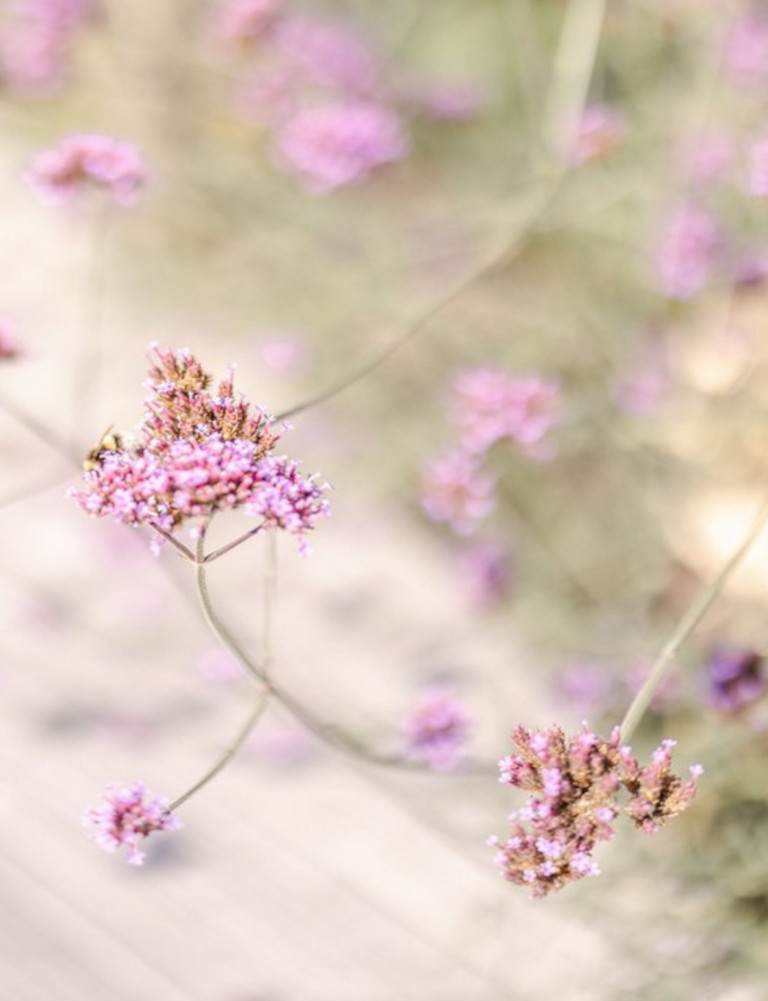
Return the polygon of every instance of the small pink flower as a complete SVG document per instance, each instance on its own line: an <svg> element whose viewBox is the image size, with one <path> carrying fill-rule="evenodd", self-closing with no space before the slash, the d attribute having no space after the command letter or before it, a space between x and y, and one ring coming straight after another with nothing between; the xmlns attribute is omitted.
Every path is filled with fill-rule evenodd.
<svg viewBox="0 0 768 1001"><path fill-rule="evenodd" d="M424 761L435 770L445 772L455 769L462 759L469 728L469 714L464 704L444 688L435 688L424 693L405 721L408 758Z"/></svg>
<svg viewBox="0 0 768 1001"><path fill-rule="evenodd" d="M305 188L315 194L324 194L338 187L360 182L375 168L404 158L408 148L399 118L386 107L363 103L340 103L301 110L288 120L277 133L275 154L279 164L298 177Z"/></svg>
<svg viewBox="0 0 768 1001"><path fill-rule="evenodd" d="M464 122L476 116L484 107L486 100L478 88L470 84L445 82L430 85L426 85L410 96L409 102L417 113L440 122Z"/></svg>
<svg viewBox="0 0 768 1001"><path fill-rule="evenodd" d="M750 163L749 190L751 194L760 197L768 197L768 136L763 136L752 142L750 149Z"/></svg>
<svg viewBox="0 0 768 1001"><path fill-rule="evenodd" d="M594 105L585 109L579 124L568 158L571 165L579 165L608 156L617 146L626 131L626 124L622 115L614 109L599 105Z"/></svg>
<svg viewBox="0 0 768 1001"><path fill-rule="evenodd" d="M4 318L0 318L0 361L4 361L15 360L22 353L17 341L13 334L11 322Z"/></svg>
<svg viewBox="0 0 768 1001"><path fill-rule="evenodd" d="M428 462L423 471L422 506L430 519L437 522L447 522L458 535L469 535L495 508L495 480L491 475L482 473L477 458L459 450L450 452Z"/></svg>
<svg viewBox="0 0 768 1001"><path fill-rule="evenodd" d="M559 384L539 375L520 377L497 368L481 367L460 372L455 379L451 404L452 417L458 429L462 447L473 453L481 453L502 439L509 438L531 456L543 456L546 451L544 439L558 421Z"/></svg>
<svg viewBox="0 0 768 1001"><path fill-rule="evenodd" d="M498 602L506 596L510 588L512 576L512 568L510 556L506 549L498 545L485 543L468 546L460 555L460 572L463 583L473 603L479 607L485 607Z"/></svg>
<svg viewBox="0 0 768 1001"><path fill-rule="evenodd" d="M67 203L82 191L91 188L109 191L119 204L128 205L135 201L146 180L147 170L135 146L101 134L79 134L64 138L57 147L37 154L27 177L44 202L52 204Z"/></svg>
<svg viewBox="0 0 768 1001"><path fill-rule="evenodd" d="M714 134L700 136L690 142L684 152L683 161L686 172L692 183L701 185L712 184L727 178L734 163L736 151L732 142L725 136Z"/></svg>
<svg viewBox="0 0 768 1001"><path fill-rule="evenodd" d="M662 289L671 299L684 300L693 298L709 281L714 271L721 244L719 227L714 219L708 212L691 204L682 204L673 212L657 252L657 270Z"/></svg>
<svg viewBox="0 0 768 1001"><path fill-rule="evenodd" d="M735 82L747 86L755 85L763 82L768 74L768 22L765 18L749 14L741 17L733 24L726 41L725 50L725 68Z"/></svg>
<svg viewBox="0 0 768 1001"><path fill-rule="evenodd" d="M359 31L350 24L300 14L281 19L274 32L273 41L276 56L290 72L298 86L305 90L318 89L338 98L350 100L369 99L380 91L380 69L371 47Z"/></svg>
<svg viewBox="0 0 768 1001"><path fill-rule="evenodd" d="M126 863L135 866L142 865L146 855L138 846L140 840L157 831L172 831L180 829L182 825L178 818L168 812L168 801L161 797L148 798L145 785L141 782L134 782L131 786L121 787L116 784L109 785L105 792L105 803L86 812L83 817L83 825L90 829L92 841L105 851L112 852L123 846L127 849Z"/></svg>
<svg viewBox="0 0 768 1001"><path fill-rule="evenodd" d="M323 496L326 485L319 484L313 476L302 478L298 471L298 463L285 457L268 456L259 463L256 484L245 506L246 514L262 517L265 528L281 528L297 537L301 552L308 551L304 535L313 528L316 519L330 515L329 504Z"/></svg>
<svg viewBox="0 0 768 1001"><path fill-rule="evenodd" d="M282 0L222 0L213 10L211 30L216 39L228 47L245 52L252 50L264 40L275 24L282 4Z"/></svg>

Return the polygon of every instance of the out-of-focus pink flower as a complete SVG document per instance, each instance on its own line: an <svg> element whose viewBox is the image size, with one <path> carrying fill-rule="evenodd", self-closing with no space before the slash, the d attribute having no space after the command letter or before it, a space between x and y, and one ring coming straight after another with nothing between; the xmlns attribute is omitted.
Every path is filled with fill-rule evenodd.
<svg viewBox="0 0 768 1001"><path fill-rule="evenodd" d="M682 204L673 212L657 252L657 272L663 292L672 299L687 300L692 298L709 282L715 268L721 244L720 229L711 214L693 204Z"/></svg>
<svg viewBox="0 0 768 1001"><path fill-rule="evenodd" d="M103 804L86 812L83 817L83 825L89 829L91 838L99 847L108 852L114 852L121 847L127 848L127 864L137 866L143 864L146 854L138 847L139 841L158 831L172 831L180 829L182 825L177 817L168 812L168 801L161 797L149 798L144 783L136 782L126 788L113 784L107 787Z"/></svg>
<svg viewBox="0 0 768 1001"><path fill-rule="evenodd" d="M749 86L761 83L768 74L768 21L764 17L748 14L741 17L733 24L726 40L724 66L729 75L736 83Z"/></svg>
<svg viewBox="0 0 768 1001"><path fill-rule="evenodd" d="M443 688L434 688L424 693L405 721L405 727L408 758L424 761L437 771L450 771L456 768L463 756L469 728L469 715L465 705L450 692Z"/></svg>
<svg viewBox="0 0 768 1001"><path fill-rule="evenodd" d="M91 5L85 0L18 0L13 4L0 48L0 77L14 89L35 96L48 96L59 88L64 79L70 42L74 33L84 25L91 13Z"/></svg>
<svg viewBox="0 0 768 1001"><path fill-rule="evenodd" d="M201 674L209 680L218 683L223 683L242 678L243 670L241 666L231 653L219 647L213 647L203 652L197 660L196 665Z"/></svg>
<svg viewBox="0 0 768 1001"><path fill-rule="evenodd" d="M542 376L517 376L503 370L489 367L461 371L455 378L451 403L451 414L459 432L460 442L463 448L475 454L483 452L495 443L508 437L530 455L535 457L544 455L546 451L544 439L558 421L558 406L560 390L558 383Z"/></svg>
<svg viewBox="0 0 768 1001"><path fill-rule="evenodd" d="M624 118L617 110L601 105L593 105L585 109L581 119L572 145L568 153L569 162L574 165L579 165L608 156L616 148L626 131L626 123Z"/></svg>
<svg viewBox="0 0 768 1001"><path fill-rule="evenodd" d="M216 40L233 49L249 52L260 43L274 26L282 5L282 0L223 0L214 7L212 14L211 29Z"/></svg>
<svg viewBox="0 0 768 1001"><path fill-rule="evenodd" d="M737 256L733 270L733 281L736 288L741 291L756 290L764 286L768 278L768 253L758 250L747 250Z"/></svg>
<svg viewBox="0 0 768 1001"><path fill-rule="evenodd" d="M632 416L647 416L655 411L670 388L669 360L661 349L653 347L627 367L617 380L615 388L615 399L623 411Z"/></svg>
<svg viewBox="0 0 768 1001"><path fill-rule="evenodd" d="M459 567L462 581L473 604L479 607L483 607L494 604L504 598L510 589L512 577L512 564L508 550L498 545L483 543L467 546L460 555Z"/></svg>
<svg viewBox="0 0 768 1001"><path fill-rule="evenodd" d="M0 317L0 361L7 361L17 359L22 352L19 345L14 335L11 322L5 318Z"/></svg>
<svg viewBox="0 0 768 1001"><path fill-rule="evenodd" d="M614 708L617 701L617 680L607 665L593 661L576 661L566 665L560 674L558 680L559 693L569 709L580 715L596 716Z"/></svg>
<svg viewBox="0 0 768 1001"><path fill-rule="evenodd" d="M751 194L761 197L768 197L768 137L763 136L752 142L750 149L750 159L749 190Z"/></svg>
<svg viewBox="0 0 768 1001"><path fill-rule="evenodd" d="M474 117L485 107L486 99L478 88L470 84L443 82L424 86L409 97L409 102L416 112L439 122L464 122Z"/></svg>
<svg viewBox="0 0 768 1001"><path fill-rule="evenodd" d="M447 453L426 463L423 472L422 505L429 518L437 522L445 522L459 535L471 534L476 528L495 508L495 481L492 475L481 473L478 458L459 450Z"/></svg>
<svg viewBox="0 0 768 1001"><path fill-rule="evenodd" d="M263 362L267 367L278 373L290 372L302 366L306 359L306 351L304 347L296 338L289 336L284 336L264 342L261 346L260 351Z"/></svg>
<svg viewBox="0 0 768 1001"><path fill-rule="evenodd" d="M307 15L284 16L276 26L272 43L276 54L302 88L319 88L338 98L365 100L377 94L380 88L380 69L371 47L361 33L350 25Z"/></svg>
<svg viewBox="0 0 768 1001"><path fill-rule="evenodd" d="M763 697L768 689L768 678L765 672L765 661L761 655L750 649L729 647L718 645L711 650L706 665L709 701L719 711L728 715L735 715Z"/></svg>
<svg viewBox="0 0 768 1001"><path fill-rule="evenodd" d="M81 134L65 137L57 147L37 154L27 175L30 182L44 201L53 204L69 202L82 191L92 188L108 191L120 205L129 205L135 201L147 178L147 170L135 146L100 134Z"/></svg>
<svg viewBox="0 0 768 1001"><path fill-rule="evenodd" d="M689 143L684 151L683 162L687 175L693 183L702 185L715 183L725 178L732 168L735 158L735 148L731 140L722 135L713 134L700 136Z"/></svg>
<svg viewBox="0 0 768 1001"><path fill-rule="evenodd" d="M386 107L361 103L342 103L301 110L289 119L277 133L275 154L278 164L298 177L306 189L316 194L326 193L336 188L361 181L377 167L402 159L407 154L408 144L398 116Z"/></svg>

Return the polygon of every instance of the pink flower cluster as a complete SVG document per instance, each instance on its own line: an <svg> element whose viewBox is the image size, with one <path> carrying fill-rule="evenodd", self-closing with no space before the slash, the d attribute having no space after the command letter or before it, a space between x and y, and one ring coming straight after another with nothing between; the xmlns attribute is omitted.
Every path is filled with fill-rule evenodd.
<svg viewBox="0 0 768 1001"><path fill-rule="evenodd" d="M67 203L85 190L94 189L109 192L118 204L127 205L134 203L147 178L147 170L135 146L100 134L76 134L64 138L56 148L37 153L26 177L44 201L51 204Z"/></svg>
<svg viewBox="0 0 768 1001"><path fill-rule="evenodd" d="M83 487L71 493L82 509L92 516L110 516L127 525L147 524L171 532L190 519L207 518L216 511L243 507L245 513L260 517L264 528L281 528L297 537L303 549L305 533L312 529L316 519L329 513L322 486L312 477L300 477L297 462L270 454L278 441L264 412L252 411L244 397L235 395L231 371L213 395L209 390L210 378L190 352L153 349L145 410L138 446L128 450L117 437L110 448L100 447L86 464Z"/></svg>
<svg viewBox="0 0 768 1001"><path fill-rule="evenodd" d="M696 792L697 780L704 770L699 765L691 766L689 779L684 781L670 771L674 740L665 740L653 753L650 764L642 769L630 748L620 744L620 731L616 727L606 742L584 727L583 731L570 738L557 726L538 732L518 726L512 734L519 751L499 761L500 781L532 793L527 803L510 816L511 834L505 842L494 836L488 843L497 850L496 861L508 881L531 887L534 897L541 897L583 877L600 873L592 854L599 842L613 838L615 818L623 811L643 833L653 833L688 806ZM617 796L623 788L630 798L622 808Z"/></svg>
<svg viewBox="0 0 768 1001"><path fill-rule="evenodd" d="M763 15L747 14L737 19L732 25L725 44L724 61L725 69L736 83L746 86L760 85L768 76L768 19Z"/></svg>
<svg viewBox="0 0 768 1001"><path fill-rule="evenodd" d="M469 728L469 716L465 705L444 688L436 688L425 692L405 721L408 758L425 762L436 771L445 772L455 769L462 759Z"/></svg>
<svg viewBox="0 0 768 1001"><path fill-rule="evenodd" d="M457 534L470 534L495 508L495 480L483 467L483 460L491 447L502 440L510 441L532 458L544 459L552 453L547 436L558 421L559 384L539 375L519 377L498 368L482 367L460 372L455 380L449 406L449 414L457 435L457 445L442 456L426 463L423 472L422 506L432 520L448 523Z"/></svg>
<svg viewBox="0 0 768 1001"><path fill-rule="evenodd" d="M354 26L319 15L290 12L280 0L223 0L214 11L212 34L221 47L247 58L243 79L239 88L239 104L245 114L271 130L275 163L283 170L296 176L305 189L317 195L364 180L375 168L403 159L409 149L402 122L388 93L378 59L371 45Z"/></svg>
<svg viewBox="0 0 768 1001"><path fill-rule="evenodd" d="M96 808L90 809L83 815L83 825L90 830L92 840L105 851L114 852L121 847L127 848L127 864L135 866L142 865L146 854L138 847L139 841L158 831L173 831L182 828L181 821L168 811L168 801L161 797L148 798L145 785L141 782L135 782L126 788L115 784L108 786L105 792L105 802Z"/></svg>
<svg viewBox="0 0 768 1001"><path fill-rule="evenodd" d="M28 94L46 96L58 89L64 79L71 39L86 22L92 12L89 0L14 0L5 29L0 56L0 77L12 87Z"/></svg>

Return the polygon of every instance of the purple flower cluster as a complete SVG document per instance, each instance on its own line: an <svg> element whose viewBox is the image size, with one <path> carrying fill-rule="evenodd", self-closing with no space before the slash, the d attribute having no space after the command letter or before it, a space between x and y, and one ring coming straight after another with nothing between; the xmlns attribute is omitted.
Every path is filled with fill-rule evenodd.
<svg viewBox="0 0 768 1001"><path fill-rule="evenodd" d="M623 811L642 832L653 833L688 806L696 792L697 779L703 772L700 766L691 766L689 779L684 781L670 771L674 740L665 740L652 756L651 763L642 769L629 748L620 744L620 731L616 727L606 742L584 727L583 731L570 738L557 726L539 732L518 726L512 734L519 751L499 761L500 781L532 793L527 803L510 816L511 834L505 842L494 836L488 843L497 850L496 861L508 881L531 887L534 897L541 897L583 877L600 874L592 854L599 842L613 838L615 818ZM630 796L623 809L617 796L623 788Z"/></svg>
<svg viewBox="0 0 768 1001"><path fill-rule="evenodd" d="M90 809L83 815L83 825L90 829L92 841L105 851L114 852L121 847L127 848L127 864L135 866L142 865L146 855L138 846L140 840L157 831L173 831L182 828L181 821L168 811L168 801L161 797L148 798L145 785L141 782L135 782L126 788L115 784L108 786L105 792L105 802L96 808Z"/></svg>
<svg viewBox="0 0 768 1001"><path fill-rule="evenodd" d="M56 91L64 80L72 37L87 21L91 12L89 0L14 0L5 29L0 56L0 75L5 82L15 89L27 94L46 96Z"/></svg>
<svg viewBox="0 0 768 1001"><path fill-rule="evenodd" d="M706 666L706 672L710 702L714 708L727 715L735 715L747 708L763 696L768 688L764 658L754 650L717 645L711 650Z"/></svg>
<svg viewBox="0 0 768 1001"><path fill-rule="evenodd" d="M26 177L44 201L52 204L67 203L89 188L109 192L118 204L127 205L134 203L147 178L147 170L135 146L102 134L76 134L64 138L57 147L37 154Z"/></svg>
<svg viewBox="0 0 768 1001"><path fill-rule="evenodd" d="M133 525L148 524L170 532L190 519L205 518L217 511L243 507L245 513L261 517L263 528L280 528L296 536L303 548L305 535L328 510L322 487L313 477L300 477L297 462L270 454L278 441L264 412L252 411L248 402L234 392L232 372L221 382L215 395L209 391L210 378L190 352L153 349L145 411L139 434L139 444L129 450L118 437L107 447L98 448L86 465L83 487L71 493L82 509L92 516L111 516L123 523Z"/></svg>
<svg viewBox="0 0 768 1001"><path fill-rule="evenodd" d="M447 772L455 769L462 759L469 728L469 716L465 705L444 688L435 688L424 693L405 721L405 728L408 757L414 760L425 761L434 771Z"/></svg>
<svg viewBox="0 0 768 1001"><path fill-rule="evenodd" d="M449 406L449 414L456 433L457 445L442 456L426 463L423 472L422 505L431 520L448 523L456 534L464 535L472 533L495 507L495 480L483 467L483 461L490 447L504 440L510 441L528 456L541 459L547 457L552 450L547 436L558 421L559 384L539 375L519 377L498 368L482 367L460 372L455 380Z"/></svg>
<svg viewBox="0 0 768 1001"><path fill-rule="evenodd" d="M368 38L354 24L320 14L299 12L286 0L222 0L214 10L209 31L218 49L241 59L242 69L236 99L242 114L270 131L274 163L282 170L295 176L308 192L320 195L364 180L377 168L402 160L410 152L403 111L407 109L444 121L456 121L473 115L480 103L470 90L448 84L418 93L402 93L391 85L379 54Z"/></svg>

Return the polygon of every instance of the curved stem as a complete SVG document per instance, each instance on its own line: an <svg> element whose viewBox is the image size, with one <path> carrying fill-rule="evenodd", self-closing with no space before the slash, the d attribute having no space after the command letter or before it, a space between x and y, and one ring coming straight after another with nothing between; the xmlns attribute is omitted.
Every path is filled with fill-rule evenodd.
<svg viewBox="0 0 768 1001"><path fill-rule="evenodd" d="M177 809L215 778L238 753L251 733L267 705L269 692L265 687L259 695L257 700L233 743L206 773L184 793L175 799L168 807L168 812L172 812Z"/></svg>
<svg viewBox="0 0 768 1001"><path fill-rule="evenodd" d="M277 422L288 419L329 400L361 380L374 371L421 331L437 316L471 286L494 270L497 266L510 263L521 251L527 238L553 201L562 181L562 171L546 181L544 188L533 200L532 206L526 211L513 236L508 236L477 264L412 321L393 339L391 343L367 363L311 398L276 415L273 420Z"/></svg>
<svg viewBox="0 0 768 1001"><path fill-rule="evenodd" d="M683 618L653 664L649 676L635 697L620 725L622 740L629 740L649 705L656 690L674 661L678 652L719 595L734 572L748 553L768 521L768 500L760 510L751 529L741 544L723 567L717 576Z"/></svg>
<svg viewBox="0 0 768 1001"><path fill-rule="evenodd" d="M155 524L149 526L166 541L174 547L181 556L190 562L196 562L196 558L192 551L170 533Z"/></svg>
<svg viewBox="0 0 768 1001"><path fill-rule="evenodd" d="M431 772L429 768L420 762L411 761L398 755L384 755L371 751L348 734L320 719L292 695L267 677L265 665L256 663L240 645L220 619L212 604L207 582L204 543L205 529L198 536L195 563L195 579L198 597L205 622L218 641L240 662L244 669L316 737L326 745L344 754L379 766L401 768L405 770Z"/></svg>
<svg viewBox="0 0 768 1001"><path fill-rule="evenodd" d="M13 402L0 396L0 409L36 437L74 463L80 465L83 457L74 446L68 444L47 426Z"/></svg>

